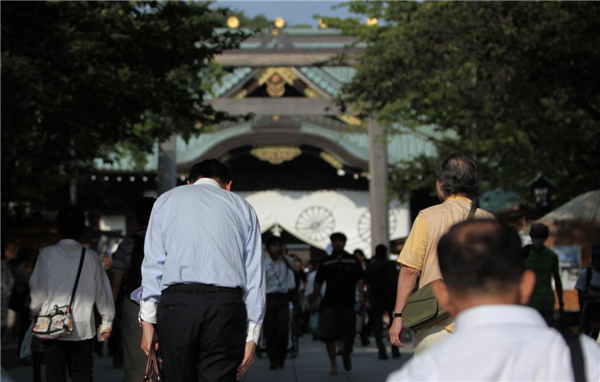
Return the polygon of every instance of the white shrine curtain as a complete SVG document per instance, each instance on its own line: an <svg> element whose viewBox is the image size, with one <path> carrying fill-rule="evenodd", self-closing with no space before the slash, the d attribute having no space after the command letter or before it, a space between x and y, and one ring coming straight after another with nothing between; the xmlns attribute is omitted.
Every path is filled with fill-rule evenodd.
<svg viewBox="0 0 600 382"><path fill-rule="evenodd" d="M371 232L370 199L369 192L363 191L331 190L309 191L292 191L271 190L255 192L236 192L241 196L245 198L256 210L263 234L277 224L283 229L305 242L320 249L326 250L330 242L329 237L332 232L343 232L348 238L346 249L349 253L359 248L363 250L367 256L371 257ZM394 200L389 205L390 240L394 240L408 236L410 228L410 211L407 204L401 204L398 200Z"/></svg>

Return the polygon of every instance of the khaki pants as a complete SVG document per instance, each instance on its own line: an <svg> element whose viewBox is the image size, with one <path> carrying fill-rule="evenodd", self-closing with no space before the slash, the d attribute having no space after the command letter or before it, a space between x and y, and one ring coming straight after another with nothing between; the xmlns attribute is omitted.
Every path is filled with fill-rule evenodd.
<svg viewBox="0 0 600 382"><path fill-rule="evenodd" d="M414 351L415 355L429 348L441 340L452 334L446 330L446 329L440 326L435 325L429 328L417 331L415 335L415 347Z"/></svg>
<svg viewBox="0 0 600 382"><path fill-rule="evenodd" d="M138 318L140 306L126 297L122 304L122 323L121 321L124 358L124 382L139 382L144 378L147 361L147 356L141 348L142 334L142 329L138 321Z"/></svg>

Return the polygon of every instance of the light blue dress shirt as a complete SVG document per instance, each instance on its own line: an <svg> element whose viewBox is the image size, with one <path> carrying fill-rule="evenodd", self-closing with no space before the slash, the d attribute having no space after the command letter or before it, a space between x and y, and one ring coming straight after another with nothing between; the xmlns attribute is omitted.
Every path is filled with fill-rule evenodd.
<svg viewBox="0 0 600 382"><path fill-rule="evenodd" d="M261 232L256 214L252 206L243 198L229 191L222 189L216 181L206 178L202 178L192 185L179 186L160 196L153 207L145 240L145 257L142 267L142 281L140 318L145 321L156 323L156 309L163 290L174 284L189 283L200 283L225 287L241 287L245 290L244 300L246 305L248 318L248 341L253 340L258 341L265 310L265 280Z"/></svg>

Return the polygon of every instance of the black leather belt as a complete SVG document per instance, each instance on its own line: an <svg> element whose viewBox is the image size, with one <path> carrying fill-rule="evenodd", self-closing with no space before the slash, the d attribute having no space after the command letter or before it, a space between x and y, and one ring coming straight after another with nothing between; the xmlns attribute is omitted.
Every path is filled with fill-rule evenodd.
<svg viewBox="0 0 600 382"><path fill-rule="evenodd" d="M239 287L224 287L199 283L188 283L184 284L175 284L170 286L162 292L162 294L175 293L201 294L212 293L234 293L243 294L243 289Z"/></svg>

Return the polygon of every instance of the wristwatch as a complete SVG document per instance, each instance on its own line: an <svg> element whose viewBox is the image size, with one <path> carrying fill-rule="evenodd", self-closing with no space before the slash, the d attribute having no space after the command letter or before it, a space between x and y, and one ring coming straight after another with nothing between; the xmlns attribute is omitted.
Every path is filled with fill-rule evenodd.
<svg viewBox="0 0 600 382"><path fill-rule="evenodd" d="M392 315L392 317L393 319L398 318L400 317L401 319L402 315L402 312L398 313L397 312L393 312Z"/></svg>

